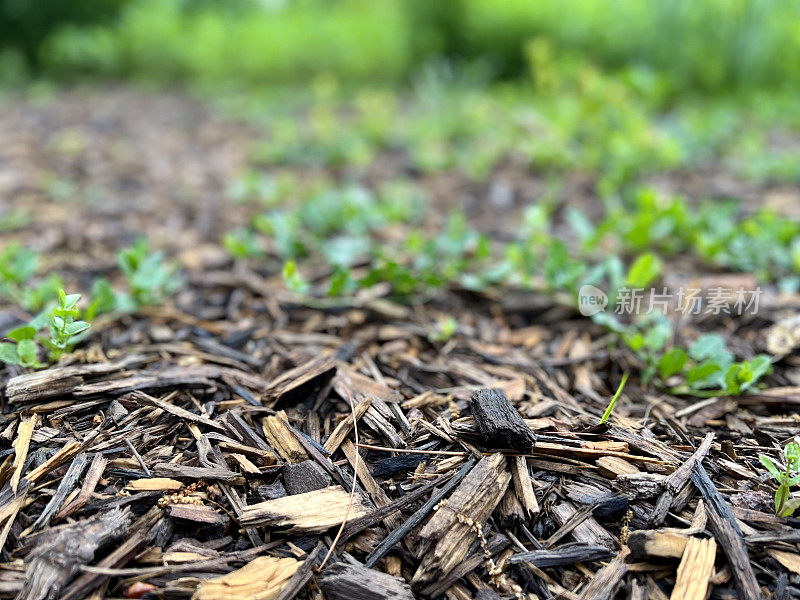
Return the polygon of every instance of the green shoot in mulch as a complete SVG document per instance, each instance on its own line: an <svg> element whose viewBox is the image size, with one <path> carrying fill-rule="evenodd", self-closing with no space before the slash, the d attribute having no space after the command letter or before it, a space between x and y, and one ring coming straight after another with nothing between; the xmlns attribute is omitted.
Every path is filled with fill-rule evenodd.
<svg viewBox="0 0 800 600"><path fill-rule="evenodd" d="M800 443L793 441L784 447L785 468L782 470L777 467L770 458L765 455L759 455L759 460L775 479L779 483L774 498L775 514L781 517L791 516L800 505L800 498L790 498L790 488L800 483Z"/></svg>
<svg viewBox="0 0 800 600"><path fill-rule="evenodd" d="M63 289L58 290L58 304L49 310L41 314L28 324L10 331L6 336L13 341L0 343L0 362L32 368L41 368L45 366L39 359L39 347L38 342L48 349L48 362L57 363L63 353L71 351L78 336L88 330L90 326L88 322L76 319L79 315L77 304L80 299L80 294L67 295ZM45 330L49 333L48 337L41 335Z"/></svg>
<svg viewBox="0 0 800 600"><path fill-rule="evenodd" d="M629 377L629 373L625 372L623 375L620 383L617 390L609 403L602 416L599 422L601 424L606 423L610 417L616 402L620 395Z"/></svg>

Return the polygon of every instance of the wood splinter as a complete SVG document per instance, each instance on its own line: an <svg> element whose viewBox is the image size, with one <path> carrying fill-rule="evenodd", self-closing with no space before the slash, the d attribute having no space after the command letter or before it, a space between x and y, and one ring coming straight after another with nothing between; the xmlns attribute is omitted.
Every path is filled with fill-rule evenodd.
<svg viewBox="0 0 800 600"><path fill-rule="evenodd" d="M691 536L686 545L682 559L677 571L677 578L670 600L705 600L709 585L709 581L713 575L716 552L716 543L714 539L702 539Z"/></svg>

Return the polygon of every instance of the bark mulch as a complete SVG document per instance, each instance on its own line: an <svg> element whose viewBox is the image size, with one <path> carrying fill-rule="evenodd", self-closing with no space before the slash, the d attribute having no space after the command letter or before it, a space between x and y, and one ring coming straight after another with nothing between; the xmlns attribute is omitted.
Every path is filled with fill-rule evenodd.
<svg viewBox="0 0 800 600"><path fill-rule="evenodd" d="M175 232L187 278L185 288L166 304L131 315L103 316L93 324L91 342L54 367L33 373L6 368L0 382L4 410L0 420L0 597L30 600L117 597L212 600L436 598L688 598L789 598L798 596L800 521L772 514L773 484L757 459L798 433L798 397L796 364L790 355L769 381L772 388L743 398L683 399L656 392L631 378L607 424L599 419L625 372L639 370L634 357L609 347L606 333L551 300L525 293L486 298L453 290L424 305L398 305L376 296L306 305L273 277L206 252L214 237L195 227L192 234ZM126 213L121 205L72 232L95 274L107 236L118 236L117 219L151 220L162 236L175 224L191 226L196 211L212 231L213 215L187 203L171 209L153 205ZM114 121L113 94L95 118L96 135L116 127L136 141L138 128ZM444 313L457 316L458 332L446 343L429 340L433 325ZM47 111L4 122L6 127L47 127ZM766 321L761 317L736 339L751 350ZM66 252L64 237L40 238L42 249ZM66 103L76 122L91 121L79 103ZM5 178L20 204L30 190ZM124 196L124 176L109 187ZM143 170L144 181L166 174ZM191 153L190 166L205 163Z"/></svg>
<svg viewBox="0 0 800 600"><path fill-rule="evenodd" d="M445 344L430 342L417 310L371 300L358 307L306 308L276 286L236 295L249 285L225 272L206 285L229 301L217 307L219 319L197 318L169 304L144 318L109 319L97 342L54 368L10 377L5 387L0 505L4 562L0 571L0 593L3 597L80 599L90 595L216 598L339 597L524 597L611 598L622 585L632 597L671 597L702 598L712 586L717 597L757 598L788 589L785 569L798 570L796 519L779 519L769 512L771 496L756 454L797 431L797 418L749 412L730 399L684 400L626 389L609 424L597 424L625 357L592 354L585 332L556 333L544 326L510 327L506 316L464 308L462 332Z"/></svg>

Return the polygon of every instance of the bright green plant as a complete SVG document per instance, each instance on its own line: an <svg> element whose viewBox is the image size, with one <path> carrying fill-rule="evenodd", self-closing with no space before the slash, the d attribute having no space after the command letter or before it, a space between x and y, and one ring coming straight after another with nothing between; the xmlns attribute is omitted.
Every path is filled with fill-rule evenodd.
<svg viewBox="0 0 800 600"><path fill-rule="evenodd" d="M332 274L331 274L329 286L327 291L327 295L332 297L352 295L359 287L359 282L353 276L350 269L342 266L336 265Z"/></svg>
<svg viewBox="0 0 800 600"><path fill-rule="evenodd" d="M5 298L29 312L37 312L41 310L50 302L56 299L58 290L63 284L60 278L55 275L50 275L35 285L31 283L35 276L39 261L39 254L33 249L17 244L11 244L0 250L0 297Z"/></svg>
<svg viewBox="0 0 800 600"><path fill-rule="evenodd" d="M50 310L47 314L50 337L44 340L44 344L49 350L50 362L57 362L61 356L63 352L71 350L74 338L88 329L90 325L87 321L77 320L79 314L77 304L81 297L80 293L67 295L62 288L59 292L58 305Z"/></svg>
<svg viewBox="0 0 800 600"><path fill-rule="evenodd" d="M71 351L79 336L88 330L91 325L86 321L78 320L79 312L77 304L80 299L80 294L67 295L63 289L58 289L58 304L39 315L29 323L8 332L7 337L13 341L0 343L0 361L8 364L34 368L46 366L39 360L39 342L49 350L48 355L49 362L53 363L58 361L63 353ZM42 335L45 331L48 335Z"/></svg>
<svg viewBox="0 0 800 600"><path fill-rule="evenodd" d="M626 202L612 203L607 214L597 225L592 224L577 208L567 211L568 221L581 241L584 251L592 250L605 241L621 252L657 251L666 255L687 251L707 263L739 271L753 273L759 281L777 281L785 288L798 289L800 226L795 220L764 209L751 216L742 216L743 207L736 201L707 201L694 208L682 197L666 198L649 188L638 189Z"/></svg>
<svg viewBox="0 0 800 600"><path fill-rule="evenodd" d="M234 258L241 259L261 256L263 253L260 243L255 234L251 229L245 228L239 228L226 233L223 238L223 246Z"/></svg>
<svg viewBox="0 0 800 600"><path fill-rule="evenodd" d="M120 251L118 255L118 263L126 278L131 297L138 306L156 305L175 292L180 287L180 280L177 274L177 268L165 260L164 254L160 251L150 253L148 241L144 238L140 238L132 247Z"/></svg>
<svg viewBox="0 0 800 600"><path fill-rule="evenodd" d="M660 313L652 313L641 317L630 324L622 324L615 316L605 312L594 315L593 320L619 335L621 341L645 363L642 380L649 383L658 375L662 386L674 377L679 377L682 382L669 388L672 393L706 397L725 395L740 395L758 383L762 377L771 371L771 359L766 355L758 355L749 360L736 362L732 353L728 349L724 337L716 333L703 334L687 349L676 347L666 350L668 342L673 335L673 328L668 318Z"/></svg>
<svg viewBox="0 0 800 600"><path fill-rule="evenodd" d="M24 287L35 274L39 258L38 253L31 249L24 247L19 244L11 244L0 250L0 294L12 300L17 301L22 299Z"/></svg>
<svg viewBox="0 0 800 600"><path fill-rule="evenodd" d="M781 471L768 456L759 454L759 459L762 464L770 473L779 484L774 497L774 506L775 514L781 517L791 516L800 505L800 498L790 498L790 488L800 483L800 443L793 441L786 445L783 452L785 462L785 466Z"/></svg>
<svg viewBox="0 0 800 600"><path fill-rule="evenodd" d="M708 333L700 336L686 351L673 349L663 357L659 366L663 378L678 373L683 375L685 383L675 388L675 392L692 394L698 396L727 395L739 395L749 389L771 370L771 361L767 355L758 355L748 361L735 362L733 355L727 348L726 340L720 334Z"/></svg>
<svg viewBox="0 0 800 600"><path fill-rule="evenodd" d="M310 285L300 273L294 260L289 260L284 263L282 273L284 282L288 289L298 294L307 294L310 290Z"/></svg>
<svg viewBox="0 0 800 600"><path fill-rule="evenodd" d="M115 292L107 278L101 277L94 281L88 306L84 311L82 316L85 320L92 321L98 314L108 313L125 308L123 295Z"/></svg>
<svg viewBox="0 0 800 600"><path fill-rule="evenodd" d="M661 273L663 267L663 263L658 257L651 253L645 253L638 257L629 269L626 278L625 285L630 288L645 288L658 279Z"/></svg>
<svg viewBox="0 0 800 600"><path fill-rule="evenodd" d="M436 329L428 337L429 341L443 343L449 341L457 331L458 324L454 317L448 316L437 324Z"/></svg>
<svg viewBox="0 0 800 600"><path fill-rule="evenodd" d="M34 339L36 335L37 331L33 326L27 325L15 329L7 333L7 337L14 341L0 343L0 361L10 365L18 365L31 368L39 368L43 366L38 359L38 345Z"/></svg>
<svg viewBox="0 0 800 600"><path fill-rule="evenodd" d="M615 393L604 412L599 422L601 424L606 423L610 417L616 402L624 388L629 376L629 373L624 373L620 383Z"/></svg>

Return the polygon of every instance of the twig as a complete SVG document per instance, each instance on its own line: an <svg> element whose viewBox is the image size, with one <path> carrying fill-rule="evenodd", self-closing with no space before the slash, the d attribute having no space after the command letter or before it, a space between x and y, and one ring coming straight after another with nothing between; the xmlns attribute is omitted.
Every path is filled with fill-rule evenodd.
<svg viewBox="0 0 800 600"><path fill-rule="evenodd" d="M350 514L356 491L358 470L360 457L360 454L356 448L353 468L354 472L352 485L349 502L346 510L345 517L340 526L334 539L317 571L321 572L335 548L341 536ZM353 420L353 429L355 445L359 446L359 438L356 411L354 402L349 390L346 387Z"/></svg>
<svg viewBox="0 0 800 600"><path fill-rule="evenodd" d="M475 461L470 459L463 465L453 478L435 493L431 497L421 508L417 511L402 525L393 531L369 554L365 563L366 567L370 568L376 564L392 547L402 539L415 527L422 521L438 502L464 478L474 465Z"/></svg>
<svg viewBox="0 0 800 600"><path fill-rule="evenodd" d="M145 473L147 477L152 477L151 473L142 458L131 443L130 439L126 438L125 442L142 468Z"/></svg>
<svg viewBox="0 0 800 600"><path fill-rule="evenodd" d="M736 586L743 600L758 600L763 597L750 560L743 535L730 508L721 495L703 467L699 462L695 462L691 475L692 482L697 486L706 501L706 509L709 519L710 527L727 557Z"/></svg>

